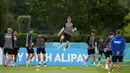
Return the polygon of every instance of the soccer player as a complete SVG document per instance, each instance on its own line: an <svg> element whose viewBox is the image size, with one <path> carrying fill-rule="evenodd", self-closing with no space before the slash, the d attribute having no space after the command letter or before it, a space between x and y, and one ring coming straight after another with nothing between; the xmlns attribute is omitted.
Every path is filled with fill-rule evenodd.
<svg viewBox="0 0 130 73"><path fill-rule="evenodd" d="M97 42L98 53L99 51L98 60L98 66L100 66L100 62L102 54L104 54L105 43L103 37L100 37L100 39L98 43Z"/></svg>
<svg viewBox="0 0 130 73"><path fill-rule="evenodd" d="M105 69L108 70L109 69L108 65L109 67L109 62L111 62L110 56L112 56L112 50L110 46L110 42L111 40L114 36L115 35L111 32L110 32L108 37L105 42L106 48L104 49L106 60L106 64Z"/></svg>
<svg viewBox="0 0 130 73"><path fill-rule="evenodd" d="M88 45L88 54L84 63L84 66L86 66L86 63L89 59L92 54L93 58L93 66L97 65L96 64L95 49L95 36L96 30L94 29L92 29L91 34L88 38L86 42Z"/></svg>
<svg viewBox="0 0 130 73"><path fill-rule="evenodd" d="M111 40L110 45L111 43L112 53L112 61L110 65L110 71L107 73L111 73L113 68L114 62L118 62L119 65L118 72L119 73L121 72L123 59L125 46L125 40L121 35L121 30L117 30L116 32L116 36Z"/></svg>
<svg viewBox="0 0 130 73"><path fill-rule="evenodd" d="M46 55L45 46L48 41L49 40L45 37L44 37L39 33L38 32L37 36L33 41L34 44L37 49L37 53L39 64L38 66L41 66L42 65L40 53L42 53L43 57L44 65L45 68L46 66Z"/></svg>
<svg viewBox="0 0 130 73"><path fill-rule="evenodd" d="M13 35L14 39L14 66L17 66L17 62L16 64L17 60L17 56L19 52L19 47L18 38L17 31L14 31Z"/></svg>
<svg viewBox="0 0 130 73"><path fill-rule="evenodd" d="M34 52L32 44L32 38L33 30L31 29L30 28L29 32L26 37L26 47L28 55L27 59L26 66L30 66L30 61L34 56Z"/></svg>
<svg viewBox="0 0 130 73"><path fill-rule="evenodd" d="M4 37L2 44L2 46L4 49L4 57L5 63L5 67L10 66L10 62L13 60L13 54L14 48L13 50L14 46L14 41L12 31L13 31L12 28L8 28L7 31L7 32ZM8 54L8 59L7 61L6 54Z"/></svg>
<svg viewBox="0 0 130 73"><path fill-rule="evenodd" d="M68 16L67 18L67 22L63 27L59 33L58 35L59 37L62 33L62 35L60 39L60 46L58 48L59 50L62 46L62 43L65 38L66 44L66 45L64 49L64 52L66 52L66 50L68 47L71 40L72 34L72 32L76 31L77 29L74 24L72 24L71 20L71 16Z"/></svg>

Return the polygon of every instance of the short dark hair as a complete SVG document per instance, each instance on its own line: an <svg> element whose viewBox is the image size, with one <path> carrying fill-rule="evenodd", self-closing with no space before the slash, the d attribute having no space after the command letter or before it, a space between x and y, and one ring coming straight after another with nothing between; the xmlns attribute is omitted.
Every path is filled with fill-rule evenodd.
<svg viewBox="0 0 130 73"><path fill-rule="evenodd" d="M118 35L122 33L122 31L118 29L117 31L116 29L116 34Z"/></svg>
<svg viewBox="0 0 130 73"><path fill-rule="evenodd" d="M109 36L114 35L113 32L109 32Z"/></svg>
<svg viewBox="0 0 130 73"><path fill-rule="evenodd" d="M97 32L95 31L97 30L93 29L92 28L91 33L95 33L94 34Z"/></svg>
<svg viewBox="0 0 130 73"><path fill-rule="evenodd" d="M29 31L32 31L34 29L30 28Z"/></svg>

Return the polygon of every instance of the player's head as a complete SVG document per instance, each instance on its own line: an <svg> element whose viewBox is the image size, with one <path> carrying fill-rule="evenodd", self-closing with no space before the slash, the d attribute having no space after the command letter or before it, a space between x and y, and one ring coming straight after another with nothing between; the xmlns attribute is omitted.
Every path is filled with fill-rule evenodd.
<svg viewBox="0 0 130 73"><path fill-rule="evenodd" d="M68 16L67 19L68 22L71 22L71 16Z"/></svg>
<svg viewBox="0 0 130 73"><path fill-rule="evenodd" d="M17 34L17 31L14 31L13 35L17 36L18 32Z"/></svg>
<svg viewBox="0 0 130 73"><path fill-rule="evenodd" d="M113 38L114 36L113 32L109 32L109 38Z"/></svg>
<svg viewBox="0 0 130 73"><path fill-rule="evenodd" d="M39 31L37 34L37 37L41 37L41 33Z"/></svg>
<svg viewBox="0 0 130 73"><path fill-rule="evenodd" d="M33 29L31 27L29 30L29 33L33 34L31 33L33 33Z"/></svg>
<svg viewBox="0 0 130 73"><path fill-rule="evenodd" d="M7 31L9 34L12 34L13 31L12 28L8 28Z"/></svg>
<svg viewBox="0 0 130 73"><path fill-rule="evenodd" d="M103 42L104 41L103 37L100 37L100 42Z"/></svg>
<svg viewBox="0 0 130 73"><path fill-rule="evenodd" d="M116 30L116 35L120 35L119 36L122 34L122 31L120 30Z"/></svg>
<svg viewBox="0 0 130 73"><path fill-rule="evenodd" d="M96 34L96 30L94 29L91 30L91 35L95 35Z"/></svg>

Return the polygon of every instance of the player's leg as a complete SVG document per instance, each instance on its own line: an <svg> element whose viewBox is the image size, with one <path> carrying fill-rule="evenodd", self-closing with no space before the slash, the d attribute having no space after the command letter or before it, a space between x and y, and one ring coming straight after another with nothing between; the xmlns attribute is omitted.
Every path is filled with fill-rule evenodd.
<svg viewBox="0 0 130 73"><path fill-rule="evenodd" d="M59 50L62 46L62 44L64 39L64 35L62 35L60 39L60 46L58 48Z"/></svg>
<svg viewBox="0 0 130 73"><path fill-rule="evenodd" d="M6 57L7 49L4 48L3 53L4 51L4 61L6 65Z"/></svg>
<svg viewBox="0 0 130 73"><path fill-rule="evenodd" d="M14 65L17 66L17 60L18 50L15 49L14 52Z"/></svg>
<svg viewBox="0 0 130 73"><path fill-rule="evenodd" d="M119 62L118 73L120 73L122 69L122 68L123 56L119 56L118 58Z"/></svg>
<svg viewBox="0 0 130 73"><path fill-rule="evenodd" d="M97 65L96 64L96 58L95 53L95 49L92 49L93 61L93 66Z"/></svg>
<svg viewBox="0 0 130 73"><path fill-rule="evenodd" d="M108 65L109 66L110 57L109 52L108 50L106 53L105 51L106 60L106 64L105 69L108 70L109 69Z"/></svg>
<svg viewBox="0 0 130 73"><path fill-rule="evenodd" d="M40 67L42 63L41 61L40 52L40 48L37 48L37 54L39 65Z"/></svg>
<svg viewBox="0 0 130 73"><path fill-rule="evenodd" d="M26 66L30 66L30 57L31 53L30 52L29 47L26 47L28 55L27 58L26 62Z"/></svg>
<svg viewBox="0 0 130 73"><path fill-rule="evenodd" d="M100 52L99 50L98 61L98 66L100 66L100 62L102 54L101 50Z"/></svg>
<svg viewBox="0 0 130 73"><path fill-rule="evenodd" d="M71 36L66 34L65 39L66 41L66 45L64 49L64 52L66 52L66 50L68 47L70 43L72 37Z"/></svg>
<svg viewBox="0 0 130 73"><path fill-rule="evenodd" d="M64 54L66 51L66 50L68 47L70 43L69 41L66 41L66 44L64 50Z"/></svg>
<svg viewBox="0 0 130 73"><path fill-rule="evenodd" d="M44 66L45 68L47 66L46 61L47 60L45 48L43 48L42 51L43 56Z"/></svg>
<svg viewBox="0 0 130 73"><path fill-rule="evenodd" d="M12 60L13 60L13 56L14 50L13 49L9 49L8 52L8 63L7 61L5 67L9 66Z"/></svg>
<svg viewBox="0 0 130 73"><path fill-rule="evenodd" d="M85 60L83 65L86 66L86 63L89 59L91 55L91 51L92 50L88 49L88 54Z"/></svg>
<svg viewBox="0 0 130 73"><path fill-rule="evenodd" d="M30 56L30 60L34 58L34 51L32 47L30 50L31 55Z"/></svg>
<svg viewBox="0 0 130 73"><path fill-rule="evenodd" d="M110 64L110 71L109 69L108 73L111 73L113 69L114 62L117 62L117 57L116 56L112 56L112 60Z"/></svg>

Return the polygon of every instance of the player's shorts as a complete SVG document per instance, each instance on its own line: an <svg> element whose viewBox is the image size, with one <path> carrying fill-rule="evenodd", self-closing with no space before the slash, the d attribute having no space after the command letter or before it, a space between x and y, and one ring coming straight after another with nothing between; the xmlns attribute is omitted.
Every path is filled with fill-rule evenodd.
<svg viewBox="0 0 130 73"><path fill-rule="evenodd" d="M37 54L43 53L41 54L46 54L45 48L37 48Z"/></svg>
<svg viewBox="0 0 130 73"><path fill-rule="evenodd" d="M88 55L95 54L95 49L88 49Z"/></svg>
<svg viewBox="0 0 130 73"><path fill-rule="evenodd" d="M107 51L106 50L105 55L106 58L112 56L112 51Z"/></svg>
<svg viewBox="0 0 130 73"><path fill-rule="evenodd" d="M99 50L99 55L103 56L101 55L104 54L104 51Z"/></svg>
<svg viewBox="0 0 130 73"><path fill-rule="evenodd" d="M13 55L14 51L13 49L5 48L4 49L4 55L9 54L9 55Z"/></svg>
<svg viewBox="0 0 130 73"><path fill-rule="evenodd" d="M123 62L123 56L112 56L112 62Z"/></svg>
<svg viewBox="0 0 130 73"><path fill-rule="evenodd" d="M18 55L18 48L14 48L14 54L15 56Z"/></svg>
<svg viewBox="0 0 130 73"><path fill-rule="evenodd" d="M34 54L34 51L32 47L31 48L30 50L29 47L26 47L28 55L29 54Z"/></svg>
<svg viewBox="0 0 130 73"><path fill-rule="evenodd" d="M69 41L70 43L72 36L65 33L63 33L64 39L65 41Z"/></svg>

